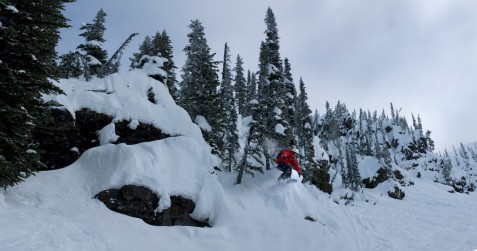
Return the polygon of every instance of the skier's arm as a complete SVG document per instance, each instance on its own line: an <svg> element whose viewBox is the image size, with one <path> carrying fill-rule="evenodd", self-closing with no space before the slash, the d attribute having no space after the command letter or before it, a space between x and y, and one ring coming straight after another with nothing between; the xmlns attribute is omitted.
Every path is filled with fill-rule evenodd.
<svg viewBox="0 0 477 251"><path fill-rule="evenodd" d="M290 157L290 162L295 170L298 172L302 171L301 170L297 162L293 156L291 159Z"/></svg>

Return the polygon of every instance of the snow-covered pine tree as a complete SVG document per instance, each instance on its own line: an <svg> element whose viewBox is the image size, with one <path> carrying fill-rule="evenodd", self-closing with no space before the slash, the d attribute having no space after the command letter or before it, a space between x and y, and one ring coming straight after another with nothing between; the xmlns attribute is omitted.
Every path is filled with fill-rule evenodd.
<svg viewBox="0 0 477 251"><path fill-rule="evenodd" d="M366 113L361 109L360 108L358 120L358 124L359 128L358 127L358 132L357 139L358 137L358 142L359 148L358 146L359 151L358 151L360 155L367 156L365 155L369 156L367 152L367 148L366 146L367 142L365 126L364 124L366 123Z"/></svg>
<svg viewBox="0 0 477 251"><path fill-rule="evenodd" d="M309 107L307 102L308 98L303 80L300 77L299 84L299 90L300 90L296 105L296 110L300 112L296 119L298 122L296 131L297 131L299 145L302 150L303 158L302 163L304 179L310 179L314 169L319 167L318 166L315 160L315 151L313 143L313 138L314 136L312 122L312 112Z"/></svg>
<svg viewBox="0 0 477 251"><path fill-rule="evenodd" d="M130 59L131 63L130 65L130 69L133 69L142 68L145 62L141 62L141 60L144 55L153 56L151 51L152 45L152 41L150 36L146 35L143 42L140 44L139 48L139 52L135 53L133 53L133 57L131 58Z"/></svg>
<svg viewBox="0 0 477 251"><path fill-rule="evenodd" d="M214 153L218 153L220 146L220 133L224 130L221 127L221 118L224 118L222 103L217 89L220 83L218 76L217 62L213 59L215 54L211 53L205 37L204 28L199 20L193 20L189 26L192 31L188 34L189 44L184 48L187 58L182 70L182 80L180 83L180 93L179 104L188 112L191 117L201 128L205 139L211 146Z"/></svg>
<svg viewBox="0 0 477 251"><path fill-rule="evenodd" d="M49 78L54 78L58 75L54 63L57 56L55 48L60 38L59 29L68 27L67 20L63 15L64 4L72 1L64 0L24 1L2 0L0 4L0 59L0 160L0 187L6 188L17 184L36 172L37 168L46 168L40 161L31 136L36 124L42 120L49 118L47 110L50 104L43 103L42 94L58 94L62 92L50 82Z"/></svg>
<svg viewBox="0 0 477 251"><path fill-rule="evenodd" d="M145 61L140 62L143 56L159 56L167 60L163 64L162 69L167 73L165 77L161 75L151 76L167 85L170 94L176 101L179 94L177 85L178 85L175 71L176 67L173 59L173 50L172 43L170 39L165 30L161 32L156 32L153 38L146 36L144 40L139 47L139 52L133 54L133 58L130 58L131 62L130 69L138 68L142 68Z"/></svg>
<svg viewBox="0 0 477 251"><path fill-rule="evenodd" d="M77 78L84 74L83 68L80 56L78 53L75 53L70 51L66 54L60 56L59 59L60 60L58 66L58 77L61 78L67 79L68 78Z"/></svg>
<svg viewBox="0 0 477 251"><path fill-rule="evenodd" d="M101 71L101 76L105 76L119 72L121 58L123 54L125 48L127 47L134 37L138 35L140 33L133 33L125 40L106 63L102 64Z"/></svg>
<svg viewBox="0 0 477 251"><path fill-rule="evenodd" d="M431 131L429 130L427 130L425 134L426 143L428 148L426 149L429 151L434 151L435 147L435 145L434 141L431 137Z"/></svg>
<svg viewBox="0 0 477 251"><path fill-rule="evenodd" d="M248 88L246 80L244 76L243 61L243 59L239 56L241 55L237 55L236 62L236 64L234 68L235 76L234 80L235 84L235 92L238 110L238 114L245 115L245 110L246 110L248 106L247 101L247 96ZM250 77L250 71L248 77L249 79Z"/></svg>
<svg viewBox="0 0 477 251"><path fill-rule="evenodd" d="M317 131L316 135L320 137L321 143L320 143L327 151L327 143L330 139L329 132L330 123L332 119L333 115L333 112L328 101L326 101L325 104L325 113L324 117L320 120L316 130L318 130Z"/></svg>
<svg viewBox="0 0 477 251"><path fill-rule="evenodd" d="M342 145L342 139L340 138L333 141L338 151L338 155L336 159L339 164L340 168L340 173L342 180L342 186L345 188L349 188L349 184L350 184L347 173L348 173L347 168L348 165L344 163L347 162L349 158L349 154L346 150L344 157L343 154L343 150L345 150L345 149Z"/></svg>
<svg viewBox="0 0 477 251"><path fill-rule="evenodd" d="M257 84L256 77L255 73L250 73L250 70L248 70L248 76L250 76L251 77L247 77L247 93L246 104L248 104L253 100L258 100L257 89ZM251 114L251 110L247 105L247 109L245 110L245 114L243 114L243 117L252 115Z"/></svg>
<svg viewBox="0 0 477 251"><path fill-rule="evenodd" d="M318 135L320 119L320 116L317 109L316 108L312 118L312 127L314 136L316 136Z"/></svg>
<svg viewBox="0 0 477 251"><path fill-rule="evenodd" d="M163 68L167 74L167 78L163 81L167 86L170 93L174 100L177 100L178 96L178 91L176 75L175 71L176 67L173 59L173 49L172 42L170 38L164 29L161 34L157 33L156 34L152 41L153 47L154 49L158 49L161 56L168 60L163 64Z"/></svg>
<svg viewBox="0 0 477 251"><path fill-rule="evenodd" d="M249 131L246 139L245 144L244 152L240 161L237 167L237 175L236 184L241 184L244 174L249 174L253 176L255 172L259 172L263 173L263 165L264 167L263 158L264 154L263 149L261 145L262 136L261 132L263 131L262 125L258 122L259 114L261 113L260 108L258 101L254 99L249 102L252 119L249 125Z"/></svg>
<svg viewBox="0 0 477 251"><path fill-rule="evenodd" d="M470 158L465 146L464 146L462 142L461 141L460 146L459 153L465 165L464 170L467 175L467 181L470 182L470 173L471 169Z"/></svg>
<svg viewBox="0 0 477 251"><path fill-rule="evenodd" d="M392 125L396 125L397 123L398 117L395 113L394 107L391 101L390 106L392 121Z"/></svg>
<svg viewBox="0 0 477 251"><path fill-rule="evenodd" d="M291 71L291 65L287 57L284 60L284 69L283 78L284 90L283 97L284 101L283 116L282 114L283 119L288 125L289 130L285 131L286 135L286 140L290 140L296 138L294 134L296 130L297 123L296 119L297 115L296 112L300 113L300 110L295 107L297 100L297 91L293 79Z"/></svg>
<svg viewBox="0 0 477 251"><path fill-rule="evenodd" d="M346 147L347 159L347 171L346 175L348 186L351 190L356 191L360 191L358 190L362 187L361 182L361 177L358 166L358 162L354 148L351 144Z"/></svg>
<svg viewBox="0 0 477 251"><path fill-rule="evenodd" d="M460 161L458 157L459 155L456 150L455 147L456 146L453 146L454 154L454 155L456 162L457 166L460 166Z"/></svg>
<svg viewBox="0 0 477 251"><path fill-rule="evenodd" d="M381 131L383 145L381 151L381 155L383 162L385 168L387 173L388 177L391 177L392 175L392 165L393 161L392 156L390 152L389 145L386 139L385 132L384 134L384 129L381 124L381 128L380 133Z"/></svg>
<svg viewBox="0 0 477 251"><path fill-rule="evenodd" d="M291 125L286 119L286 113L287 107L285 101L286 93L285 89L282 65L279 49L279 39L276 21L272 10L268 7L265 19L265 23L267 27L265 32L266 36L265 41L262 42L260 47L259 66L258 100L261 107L260 123L264 125L262 134L265 140L262 142L272 142L272 144L276 144L279 148L290 147L290 142L294 139ZM269 160L271 152L268 151L274 151L274 149L265 148L266 163L266 170L270 169Z"/></svg>
<svg viewBox="0 0 477 251"><path fill-rule="evenodd" d="M78 46L77 49L81 50L84 58L85 68L85 76L87 80L92 76L96 76L101 77L103 76L101 71L102 65L106 63L108 59L107 51L103 48L103 44L105 41L104 37L104 33L106 29L105 24L107 14L106 14L102 8L97 12L97 14L95 18L92 23L83 24L80 30L85 31L79 35L85 38L85 43Z"/></svg>
<svg viewBox="0 0 477 251"><path fill-rule="evenodd" d="M223 129L221 140L222 138L220 153L220 155L226 168L230 173L237 164L237 155L239 147L238 139L237 120L238 119L232 83L232 74L230 66L231 62L229 48L226 42L224 49L224 53L222 73L222 80L220 88L220 91L223 109L224 109L223 114L225 115L222 119Z"/></svg>
<svg viewBox="0 0 477 251"><path fill-rule="evenodd" d="M448 150L445 150L443 159L441 159L441 163L440 165L442 170L442 174L445 182L445 184L451 185L452 180L451 173L453 167L451 162L450 157L447 151Z"/></svg>

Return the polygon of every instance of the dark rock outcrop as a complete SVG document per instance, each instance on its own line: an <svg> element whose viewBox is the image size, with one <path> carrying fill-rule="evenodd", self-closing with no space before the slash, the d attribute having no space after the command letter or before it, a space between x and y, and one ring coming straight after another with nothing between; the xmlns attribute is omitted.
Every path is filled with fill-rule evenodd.
<svg viewBox="0 0 477 251"><path fill-rule="evenodd" d="M75 120L68 111L60 109L51 109L52 120L47 123L38 125L37 126L33 136L34 143L39 144L39 151L42 161L50 169L55 169L64 167L69 165L76 161L83 152L94 147L99 146L97 132L113 121L113 117L86 109L82 109L75 112ZM170 135L165 134L159 129L151 125L139 123L135 129L130 128L130 121L119 121L115 123L116 133L119 137L116 144L122 143L133 144L158 140L170 137Z"/></svg>
<svg viewBox="0 0 477 251"><path fill-rule="evenodd" d="M362 184L363 184L365 188L369 188L371 189L375 188L381 183L387 180L388 178L387 172L382 166L377 172L377 176L367 178L362 180Z"/></svg>
<svg viewBox="0 0 477 251"><path fill-rule="evenodd" d="M142 186L126 185L119 189L111 189L103 191L97 194L95 198L101 201L110 209L116 212L141 219L148 224L158 226L191 226L202 227L209 226L207 222L202 222L192 219L190 215L195 208L195 203L191 200L183 198L179 196L171 196L171 206L160 213L153 212L158 205L159 199L157 195L147 188Z"/></svg>
<svg viewBox="0 0 477 251"><path fill-rule="evenodd" d="M153 225L162 226L191 226L202 227L209 226L207 222L200 222L191 218L190 215L193 211L195 207L195 203L191 200L183 198L179 196L171 196L171 207L157 214Z"/></svg>
<svg viewBox="0 0 477 251"><path fill-rule="evenodd" d="M394 186L394 191L388 191L388 196L395 199L402 200L405 196L405 195L404 191L403 191L396 186Z"/></svg>
<svg viewBox="0 0 477 251"><path fill-rule="evenodd" d="M311 181L312 184L322 191L327 192L325 193L331 194L333 190L332 186L330 183L330 176L327 170L325 169L315 169L312 174Z"/></svg>
<svg viewBox="0 0 477 251"><path fill-rule="evenodd" d="M33 135L34 143L37 143L41 161L49 168L54 169L67 166L74 162L80 155L77 147L76 140L78 137L74 119L68 111L57 109L51 109L52 120L44 124L37 125Z"/></svg>
<svg viewBox="0 0 477 251"><path fill-rule="evenodd" d="M154 210L157 206L159 200L157 196L145 187L139 186L126 185L119 189L111 189L100 192L94 197L101 201L110 209L116 212L121 213L126 215L143 219L147 223L151 224L155 218Z"/></svg>
<svg viewBox="0 0 477 251"><path fill-rule="evenodd" d="M129 127L130 121L121 121L116 123L115 122L116 134L120 136L116 142L116 144L122 143L131 144L135 144L157 140L167 138L171 136L166 134L165 134L159 129L150 124L144 124L140 123L134 130Z"/></svg>

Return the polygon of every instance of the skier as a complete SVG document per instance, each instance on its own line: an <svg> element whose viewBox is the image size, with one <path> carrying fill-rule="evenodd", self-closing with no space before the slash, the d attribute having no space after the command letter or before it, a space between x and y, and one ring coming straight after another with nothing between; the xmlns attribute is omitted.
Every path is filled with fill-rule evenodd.
<svg viewBox="0 0 477 251"><path fill-rule="evenodd" d="M290 149L282 150L278 155L275 161L278 164L277 169L278 169L283 172L278 178L278 180L286 180L290 178L292 173L292 168L298 172L296 173L300 173L300 168L295 158L295 154L299 154L299 152L297 148L293 146L291 150Z"/></svg>

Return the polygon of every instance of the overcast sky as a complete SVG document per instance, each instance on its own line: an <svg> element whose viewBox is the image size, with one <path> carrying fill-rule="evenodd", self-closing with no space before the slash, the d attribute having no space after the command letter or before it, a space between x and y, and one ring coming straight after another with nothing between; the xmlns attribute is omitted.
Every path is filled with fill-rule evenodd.
<svg viewBox="0 0 477 251"><path fill-rule="evenodd" d="M438 150L477 141L477 115L475 111L477 102L477 1L465 0L387 0L292 0L242 0L238 1L220 0L139 0L135 1L119 0L78 0L74 3L67 4L65 14L72 28L62 31L63 38L58 47L59 54L75 49L84 40L78 36L81 22L91 22L101 7L107 13L106 22L105 47L111 55L131 33L139 32L140 36L136 37L123 56L123 68L127 70L132 53L136 52L145 35L152 35L165 29L172 41L174 49L174 60L179 69L176 73L180 77L180 69L186 59L182 49L187 45L188 26L191 20L199 19L205 28L206 39L213 52L217 53L216 59L220 61L225 41L230 47L234 62L238 53L244 60L246 69L257 71L260 42L266 37L264 20L266 9L270 6L274 12L278 25L282 58L289 57L295 82L302 76L307 89L310 108L323 114L326 100L334 107L338 100L344 102L350 110L385 110L389 116L391 102L411 124L411 114L420 115L425 130L431 130Z"/></svg>

